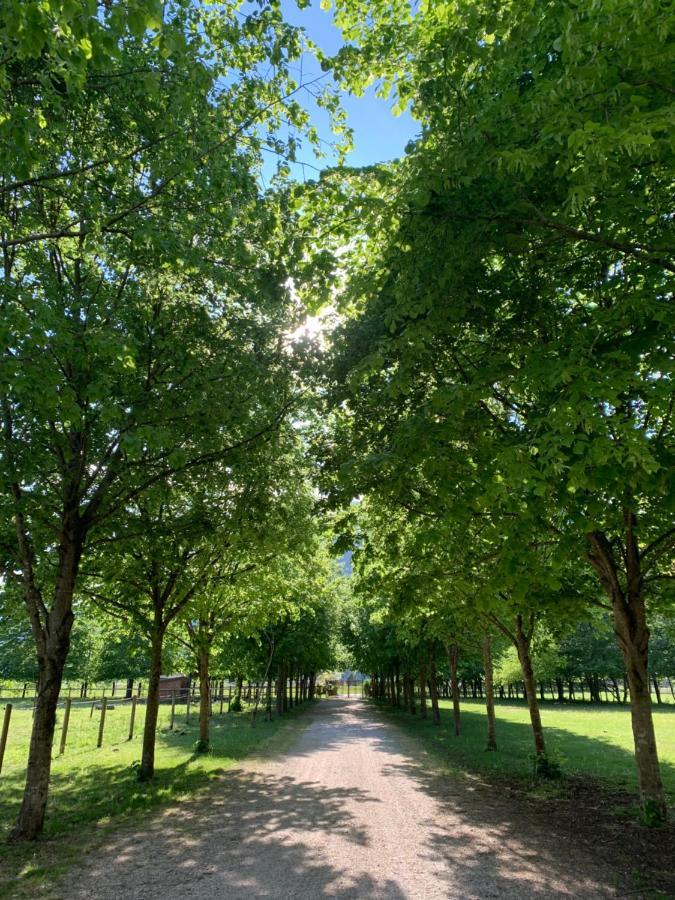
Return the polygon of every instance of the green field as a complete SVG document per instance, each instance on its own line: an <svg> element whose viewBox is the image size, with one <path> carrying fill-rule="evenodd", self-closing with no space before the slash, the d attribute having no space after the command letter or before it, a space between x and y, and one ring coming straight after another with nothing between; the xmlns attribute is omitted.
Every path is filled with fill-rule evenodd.
<svg viewBox="0 0 675 900"><path fill-rule="evenodd" d="M53 759L50 797L44 838L59 838L32 846L15 847L4 843L18 811L23 787L31 714L29 709L14 709L5 761L0 778L0 896L26 896L42 882L49 881L76 861L84 846L83 835L104 834L106 825L117 824L160 805L187 797L245 757L283 745L285 732L290 736L295 730L287 728L303 710L296 708L283 717L266 723L260 711L256 727L251 727L251 713L214 715L211 721L212 750L205 755L194 752L198 734L197 710L193 705L189 724L185 724L185 706L177 712L174 732L168 729L170 708L162 705L157 740L156 777L150 784L139 784L133 765L140 760L144 706L137 705L134 741L127 741L130 709L125 703L107 712L104 745L96 749L99 710L90 719L90 706L72 708L65 755ZM58 734L64 713L60 709L54 753L58 753Z"/></svg>
<svg viewBox="0 0 675 900"><path fill-rule="evenodd" d="M564 775L592 777L610 788L636 792L637 784L633 754L633 741L628 707L613 705L577 705L561 706L551 703L542 703L541 708L548 754L562 765ZM484 702L477 700L462 700L462 736L453 735L451 701L440 700L442 723L440 728L434 727L429 718L425 721L402 712L388 711L402 725L423 739L431 750L442 754L445 760L459 770L481 773L495 777L526 779L531 777L533 745L527 707L524 702L499 702L496 709L498 752L485 752L486 726ZM675 705L653 709L663 778L670 803L675 804Z"/></svg>
<svg viewBox="0 0 675 900"><path fill-rule="evenodd" d="M99 700L72 703L64 757L58 755L64 715L63 702L59 705L53 755L52 773L57 774L64 767L67 771L74 763L74 757L96 751L99 755L109 749L128 764L140 756L140 747L145 715L145 703L136 703L133 741L128 741L131 712L131 701L108 698L102 746L100 750L96 750L101 713ZM6 752L0 782L9 774L18 771L25 771L32 721L32 709L30 704L16 703L12 711ZM158 728L168 728L170 720L170 704L161 704ZM176 708L175 717L176 730L186 722L186 707L184 699ZM198 712L197 704L192 702L190 710L190 721L194 726Z"/></svg>

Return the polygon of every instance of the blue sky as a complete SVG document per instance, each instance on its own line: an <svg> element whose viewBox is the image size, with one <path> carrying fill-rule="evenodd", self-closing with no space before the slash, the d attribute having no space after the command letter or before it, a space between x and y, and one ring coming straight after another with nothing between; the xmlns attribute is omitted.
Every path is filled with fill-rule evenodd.
<svg viewBox="0 0 675 900"><path fill-rule="evenodd" d="M403 154L406 144L419 132L419 125L406 113L396 118L391 111L392 101L378 99L371 88L362 98L343 95L342 102L348 116L348 122L354 133L354 149L347 159L347 165L361 166L397 158ZM334 54L342 44L339 30L333 24L331 11L320 10L319 0L314 0L309 8L302 10L298 9L295 0L282 0L282 6L286 20L293 24L302 26L314 43L318 44L325 53ZM314 122L322 139L331 140L327 117L321 110L312 110ZM303 75L306 80L311 73L320 74L320 67L312 57L306 56L303 62ZM306 150L302 158L313 165L330 166L334 160L330 157L317 163L310 150ZM317 176L316 170L308 166L303 173L302 166L296 166L295 177L311 179ZM270 159L264 175L271 175L274 169L274 160ZM309 97L301 101L310 109Z"/></svg>

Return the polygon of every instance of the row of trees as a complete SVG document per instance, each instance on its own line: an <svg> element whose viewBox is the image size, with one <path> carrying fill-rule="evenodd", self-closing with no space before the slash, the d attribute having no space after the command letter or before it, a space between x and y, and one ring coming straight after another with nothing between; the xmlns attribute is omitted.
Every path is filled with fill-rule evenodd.
<svg viewBox="0 0 675 900"><path fill-rule="evenodd" d="M437 696L475 699L490 696L499 700L528 699L518 652L498 633L488 627L483 630L466 628L454 634L426 619L414 625L410 617L391 616L386 608L370 601L364 603L357 596L354 610L347 607L342 626L343 641L356 664L371 675L371 695L378 697L383 693L399 707L409 678L419 692L421 678L425 696ZM534 685L538 700L560 703L580 702L625 704L628 700L628 682L619 650L607 616L600 615L574 625L557 641L541 628L536 632L530 654L535 678ZM653 639L652 668L660 674L651 674L654 699L659 705L675 701L675 664L673 626L658 620L652 628ZM414 707L414 694L407 697L409 706Z"/></svg>
<svg viewBox="0 0 675 900"><path fill-rule="evenodd" d="M410 105L423 130L401 163L326 176L303 210L305 228L323 223L345 321L333 342L333 364L326 387L331 425L316 436L327 496L342 512L345 541L357 548L363 588L379 621L452 645L471 633L483 644L498 634L517 654L530 708L536 753L546 767L545 742L538 710L532 649L538 628L554 635L599 608L609 615L628 682L640 793L646 819L661 823L667 814L652 718L649 684L650 616L673 616L674 335L672 209L672 19L658 2L523 4L444 2L415 6L374 0L365 12L358 0L337 0L337 16L350 43L339 53L336 70L345 85L357 92L376 79L401 109Z"/></svg>
<svg viewBox="0 0 675 900"><path fill-rule="evenodd" d="M309 342L293 338L301 312L287 284L299 246L291 243L285 174L301 143L317 146L318 138L300 101L306 95L336 113L334 97L317 82L298 82L295 64L307 47L302 32L285 24L277 4L178 0L86 0L74 3L9 1L0 10L0 244L3 270L0 285L0 565L2 569L2 619L24 637L29 623L38 684L24 796L13 837L34 838L40 833L46 812L57 701L69 660L74 621L101 615L123 620L142 644L149 676L141 778L153 777L159 679L168 634L186 642L206 696L212 649L223 634L262 635L280 628L274 656L308 672L314 663L304 652L278 649L322 616L333 576L315 519L304 444L298 425L315 358ZM261 190L264 152L280 159L273 190ZM306 641L307 654L325 654L326 631L317 629L317 644Z"/></svg>
<svg viewBox="0 0 675 900"><path fill-rule="evenodd" d="M610 615L628 680L639 783L646 817L657 823L667 816L649 699L649 616L672 614L674 508L672 234L672 24L659 1L535 5L444 0L420 7L381 0L336 0L336 17L347 42L330 66L342 87L358 93L374 80L420 120L423 133L402 162L365 171L329 171L318 185L288 187L286 176L301 147L320 144L302 98L327 108L337 133L347 138L334 93L296 76L307 41L272 2L168 0L45 0L39 4L9 0L0 11L0 308L0 554L3 620L24 637L29 623L39 682L25 792L14 837L34 838L43 828L56 708L78 616L121 617L145 643L150 684L141 776L152 777L158 682L166 641L181 639L206 687L214 652L226 635L255 642L255 676L305 684L329 651L330 597L338 591L317 518L306 445L312 393L326 402L313 447L324 502L342 511L338 527L359 551L359 578L369 618L416 635L425 663L429 640L457 647L470 635L488 652L493 638L510 642L522 668L540 765L546 762L531 656L537 628L554 636L598 607ZM316 347L293 336L302 313L299 297L320 305L328 296L344 316L318 393ZM271 189L261 189L264 153L280 159Z"/></svg>

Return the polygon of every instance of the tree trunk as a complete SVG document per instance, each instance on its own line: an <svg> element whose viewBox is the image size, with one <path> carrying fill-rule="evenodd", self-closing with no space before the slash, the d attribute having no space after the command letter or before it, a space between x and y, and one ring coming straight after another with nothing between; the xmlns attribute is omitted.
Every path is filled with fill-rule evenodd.
<svg viewBox="0 0 675 900"><path fill-rule="evenodd" d="M419 668L419 680L420 702L420 715L422 719L427 719L426 686L426 667L424 661L421 661Z"/></svg>
<svg viewBox="0 0 675 900"><path fill-rule="evenodd" d="M487 723L487 751L497 750L493 678L493 668L491 642L491 637L488 631L485 631L483 635L482 649L485 678L485 692Z"/></svg>
<svg viewBox="0 0 675 900"><path fill-rule="evenodd" d="M33 840L42 832L47 805L51 765L51 756L56 720L56 712L67 648L61 659L52 655L39 661L40 677L38 693L35 705L24 794L17 822L11 836L12 840Z"/></svg>
<svg viewBox="0 0 675 900"><path fill-rule="evenodd" d="M266 720L272 721L272 676L268 673L267 684L266 711Z"/></svg>
<svg viewBox="0 0 675 900"><path fill-rule="evenodd" d="M646 621L646 612L642 596L632 598L618 598L613 604L614 626L627 671L628 685L630 698L631 718L640 796L647 821L657 824L667 820L667 809L661 776L653 721L648 670L648 646L649 632Z"/></svg>
<svg viewBox="0 0 675 900"><path fill-rule="evenodd" d="M51 766L51 757L56 721L56 711L68 652L73 621L72 602L80 561L84 537L79 528L74 507L63 518L63 529L58 549L59 558L53 605L43 624L40 609L44 609L42 595L33 580L33 561L22 515L17 513L16 524L22 558L22 568L24 579L24 598L36 647L38 671L38 680L23 797L16 824L11 834L11 840L32 840L39 836L43 828L47 806Z"/></svg>
<svg viewBox="0 0 675 900"><path fill-rule="evenodd" d="M619 703L620 701L620 695L618 683L615 677L611 676L610 680L612 684L612 693L616 702Z"/></svg>
<svg viewBox="0 0 675 900"><path fill-rule="evenodd" d="M656 675L652 675L652 682L654 689L655 695L658 703L660 706L663 702L660 691L658 680Z"/></svg>
<svg viewBox="0 0 675 900"><path fill-rule="evenodd" d="M162 652L164 633L162 628L155 625L151 637L151 649L150 666L147 691L145 720L143 738L141 765L139 771L139 780L144 781L151 779L154 775L155 741L159 707L159 689L161 672Z"/></svg>
<svg viewBox="0 0 675 900"><path fill-rule="evenodd" d="M404 676L408 686L408 707L409 711L412 715L416 715L416 708L414 690L414 682L413 678L409 673Z"/></svg>
<svg viewBox="0 0 675 900"><path fill-rule="evenodd" d="M440 715L440 711L438 699L438 692L437 675L434 649L432 645L429 652L429 691L432 709L432 719L434 725L440 725L441 720Z"/></svg>
<svg viewBox="0 0 675 900"><path fill-rule="evenodd" d="M309 681L309 699L314 701L315 693L315 683L316 673L311 671Z"/></svg>
<svg viewBox="0 0 675 900"><path fill-rule="evenodd" d="M520 613L516 618L515 634L516 640L516 646L523 676L536 753L538 757L545 756L546 751L543 730L535 687L535 679L530 654L530 647L532 632L526 635L522 627L522 617Z"/></svg>
<svg viewBox="0 0 675 900"><path fill-rule="evenodd" d="M209 678L209 665L210 647L205 641L200 644L198 652L198 668L200 692L199 731L199 749L203 751L207 749L209 744L209 726L210 696L211 692Z"/></svg>
<svg viewBox="0 0 675 900"><path fill-rule="evenodd" d="M587 675L586 680L589 690L590 702L598 702L598 698L596 696L594 689L594 685L592 676Z"/></svg>
<svg viewBox="0 0 675 900"><path fill-rule="evenodd" d="M451 645L447 645L446 649L450 668L451 680L451 690L453 706L453 715L455 735L459 736L461 733L460 692L459 684L457 675L458 653L458 647L455 643Z"/></svg>
<svg viewBox="0 0 675 900"><path fill-rule="evenodd" d="M644 818L650 824L661 824L667 822L667 806L660 772L650 697L648 667L649 631L647 626L641 553L635 533L637 522L631 508L624 508L625 544L623 555L625 562L625 589L618 574L618 563L612 546L603 532L594 532L588 535L592 549L588 559L596 571L612 605L614 629L627 671L638 782Z"/></svg>
<svg viewBox="0 0 675 900"><path fill-rule="evenodd" d="M276 686L276 707L277 715L280 716L284 713L283 698L283 686L285 677L284 662L280 661L277 675Z"/></svg>
<svg viewBox="0 0 675 900"><path fill-rule="evenodd" d="M284 659L283 666L282 695L282 709L285 714L289 709L288 692L288 677L289 669L288 662Z"/></svg>

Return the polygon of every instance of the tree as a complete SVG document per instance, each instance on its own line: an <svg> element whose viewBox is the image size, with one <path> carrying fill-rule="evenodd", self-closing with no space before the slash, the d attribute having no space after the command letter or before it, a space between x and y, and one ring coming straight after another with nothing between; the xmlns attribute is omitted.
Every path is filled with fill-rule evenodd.
<svg viewBox="0 0 675 900"><path fill-rule="evenodd" d="M149 781L154 775L155 737L160 698L159 690L164 642L168 628L210 578L214 562L223 549L210 539L215 517L207 508L204 495L195 494L195 485L193 481L178 488L156 488L127 509L126 534L116 540L90 569L84 568L85 589L94 601L109 611L123 614L141 630L149 644L149 673L142 755L138 778Z"/></svg>
<svg viewBox="0 0 675 900"><path fill-rule="evenodd" d="M275 427L282 410L253 427L233 388L243 377L244 395L256 371L260 390L266 391L265 367L256 368L256 320L288 301L279 250L284 241L279 205L262 202L257 178L263 146L270 142L282 156L293 156L299 139L277 134L289 122L304 133L308 117L295 98L302 89L292 76L292 60L303 52L299 31L285 25L275 5L239 13L239 3L150 2L23 3L11 0L0 15L2 123L0 149L3 166L0 217L3 275L1 299L3 352L0 368L2 508L15 532L5 571L20 580L37 651L39 685L24 799L14 837L33 838L41 831L46 807L56 704L68 651L79 567L96 532L115 511L139 499L147 488L227 454Z"/></svg>
<svg viewBox="0 0 675 900"><path fill-rule="evenodd" d="M180 622L186 629L185 641L194 655L200 682L200 752L209 747L210 662L213 645L232 633L247 636L259 633L269 624L296 607L291 573L296 574L299 560L312 564L316 548L314 525L311 516L313 506L299 445L292 435L281 433L274 442L268 442L257 456L247 455L245 472L239 473L244 486L236 505L209 531L208 541L217 550L206 579L198 586L189 603L181 609ZM267 665L269 670L274 648L272 644ZM236 703L240 705L240 681Z"/></svg>
<svg viewBox="0 0 675 900"><path fill-rule="evenodd" d="M345 588L344 579L337 574L335 563L320 533L315 531L302 553L291 552L279 557L270 565L257 571L246 591L258 596L258 604L251 617L244 616L237 628L224 632L216 639L217 663L220 670L236 676L239 687L245 677L267 682L267 714L272 717L272 680L276 680L276 713L281 715L297 702L313 699L317 672L332 668L336 660L336 631L340 619ZM256 698L251 720L254 725L260 697ZM295 679L295 701L292 693Z"/></svg>
<svg viewBox="0 0 675 900"><path fill-rule="evenodd" d="M235 622L240 628L262 604L242 604L240 597L230 606L226 586L235 584L237 577L263 563L275 544L279 549L282 538L298 538L298 516L309 509L308 497L289 452L285 434L278 430L265 441L227 456L227 465L214 462L207 468L198 467L183 478L174 476L169 483L155 486L111 521L111 529L102 541L100 554L84 572L87 591L96 602L112 612L120 612L142 629L150 644L150 661L143 749L139 778L146 781L154 776L154 753L164 641L170 627L180 619L181 629L187 625L189 647L193 650L200 678L202 741L208 746L209 674L210 647L218 631ZM257 408L254 413L264 419L274 410L275 394L263 398L252 396L241 400ZM283 460L289 482L284 484L274 474Z"/></svg>
<svg viewBox="0 0 675 900"><path fill-rule="evenodd" d="M394 85L401 105L411 104L424 126L423 135L394 175L398 188L388 222L389 242L380 234L368 244L369 228L380 210L352 225L359 236L342 243L359 249L340 266L354 271L346 287L345 308L361 310L338 373L345 388L335 399L349 407L341 428L348 430L363 473L386 478L409 506L422 498L425 515L452 504L463 471L477 489L471 496L471 512L486 517L519 551L552 545L547 580L554 583L562 566L590 566L605 597L590 592L590 601L610 609L628 675L636 759L645 818L663 822L666 812L649 700L647 608L662 602L656 584L672 577L672 405L673 313L668 280L674 267L668 234L672 146L666 138L672 108L667 83L667 18L657 3L647 4L636 19L625 2L603 10L592 4L518 7L447 2L419 9L382 3L370 4L367 30L357 0L340 0L339 17L351 42L336 61L338 74L356 91L379 76ZM392 53L391 28L404 37ZM405 465L426 478L408 479ZM655 38L665 55L654 53Z"/></svg>

